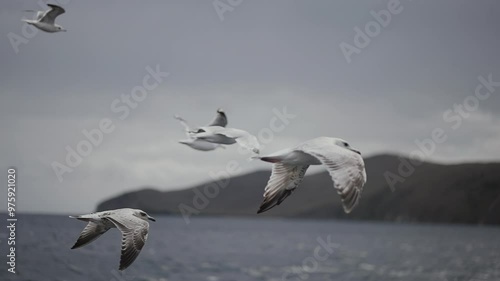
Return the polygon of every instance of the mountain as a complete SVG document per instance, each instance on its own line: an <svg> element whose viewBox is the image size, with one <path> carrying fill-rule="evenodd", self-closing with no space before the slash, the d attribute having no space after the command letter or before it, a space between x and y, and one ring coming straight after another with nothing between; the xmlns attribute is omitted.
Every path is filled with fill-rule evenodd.
<svg viewBox="0 0 500 281"><path fill-rule="evenodd" d="M420 222L486 224L500 224L500 163L476 163L445 165L426 162L420 163L413 163L407 158L391 155L381 155L365 159L367 181L358 206L348 215L343 212L340 200L333 187L332 182L327 172L306 176L300 187L280 205L258 216L270 216L312 218L323 218ZM163 192L149 188L124 194L100 203L96 210L104 210L127 207L140 209L153 213L208 215L254 216L262 200L263 190L270 176L270 171L259 171L229 179L226 186L219 183L220 188L216 187L217 182L211 182L183 190ZM396 184L390 189L387 177Z"/></svg>

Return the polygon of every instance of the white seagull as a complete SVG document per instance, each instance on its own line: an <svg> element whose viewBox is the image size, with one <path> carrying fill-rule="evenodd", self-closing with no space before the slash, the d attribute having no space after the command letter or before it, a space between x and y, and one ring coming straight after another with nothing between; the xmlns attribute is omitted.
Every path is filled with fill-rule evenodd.
<svg viewBox="0 0 500 281"><path fill-rule="evenodd" d="M212 143L201 139L197 139L193 137L192 129L182 117L175 115L174 118L180 121L180 123L184 126L187 138L187 139L178 141L180 143L186 145L196 150L205 151L209 151L214 150L220 147L221 148L226 149L223 145ZM218 126L225 127L227 124L227 117L225 113L222 109L218 109L215 118L206 126Z"/></svg>
<svg viewBox="0 0 500 281"><path fill-rule="evenodd" d="M256 158L268 162L274 163L271 176L265 188L264 199L257 213L264 212L280 204L300 185L309 166L310 165L325 165L334 183L334 187L341 198L345 212L349 213L358 203L363 187L367 180L364 162L359 151L355 150L345 141L338 138L320 137L305 142L291 149L285 149L270 155Z"/></svg>
<svg viewBox="0 0 500 281"><path fill-rule="evenodd" d="M199 139L213 143L229 145L236 143L238 143L240 146L249 150L256 154L260 154L260 145L257 138L249 133L243 130L232 128L226 128L218 126L208 126L204 127L201 127L197 130L192 132L195 139Z"/></svg>
<svg viewBox="0 0 500 281"><path fill-rule="evenodd" d="M142 210L126 208L120 209L93 213L79 216L70 216L70 218L75 218L83 221L88 222L72 249L78 248L88 244L97 239L111 228L118 228L122 233L122 242L120 263L119 270L124 270L136 259L144 245L148 237L149 225L148 220L156 221L155 219Z"/></svg>
<svg viewBox="0 0 500 281"><path fill-rule="evenodd" d="M55 19L66 11L62 7L52 4L47 4L51 9L44 11L39 11L25 10L31 12L36 12L35 16L33 20L23 19L21 20L34 26L43 31L51 33L66 31L62 26L55 24Z"/></svg>

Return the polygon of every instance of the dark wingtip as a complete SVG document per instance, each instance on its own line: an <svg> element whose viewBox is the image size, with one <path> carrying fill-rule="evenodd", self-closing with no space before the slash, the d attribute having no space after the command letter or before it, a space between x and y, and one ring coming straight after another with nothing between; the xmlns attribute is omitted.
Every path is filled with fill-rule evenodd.
<svg viewBox="0 0 500 281"><path fill-rule="evenodd" d="M259 157L259 159L266 162L275 163L279 162L280 161L276 159L271 157L263 156L265 157Z"/></svg>

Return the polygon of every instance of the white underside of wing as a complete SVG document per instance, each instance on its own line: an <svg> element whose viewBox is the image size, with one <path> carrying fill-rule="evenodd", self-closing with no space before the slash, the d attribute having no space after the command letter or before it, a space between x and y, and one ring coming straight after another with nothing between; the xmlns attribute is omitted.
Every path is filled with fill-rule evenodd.
<svg viewBox="0 0 500 281"><path fill-rule="evenodd" d="M297 148L305 153L317 158L327 169L334 183L334 187L341 198L344 210L346 213L350 213L354 207L358 204L364 184L366 183L366 174L364 162L362 158L359 154L332 144L326 144L315 142L307 143L307 142Z"/></svg>
<svg viewBox="0 0 500 281"><path fill-rule="evenodd" d="M139 254L143 247L146 241L148 236L149 226L148 222L133 216L127 215L114 214L108 217L108 219L115 224L118 229L122 232L122 248L120 262L120 271L126 268L132 264Z"/></svg>

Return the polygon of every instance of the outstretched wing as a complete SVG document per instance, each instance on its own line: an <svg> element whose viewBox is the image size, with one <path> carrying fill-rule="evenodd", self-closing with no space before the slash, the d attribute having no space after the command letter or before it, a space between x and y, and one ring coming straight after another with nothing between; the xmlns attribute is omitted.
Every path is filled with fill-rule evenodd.
<svg viewBox="0 0 500 281"><path fill-rule="evenodd" d="M228 123L226 114L225 113L223 110L219 109L218 111L217 109L217 114L215 117L207 126L215 126L226 127L227 123Z"/></svg>
<svg viewBox="0 0 500 281"><path fill-rule="evenodd" d="M65 13L65 10L61 7L57 5L51 4L46 4L52 9L47 10L39 20L41 22L43 22L49 24L54 24L56 17L57 17L62 14Z"/></svg>
<svg viewBox="0 0 500 281"><path fill-rule="evenodd" d="M119 270L123 270L132 264L139 254L143 247L147 239L148 235L149 227L149 223L143 220L133 216L121 216L118 214L114 214L106 218L114 224L122 233L122 245L120 263Z"/></svg>
<svg viewBox="0 0 500 281"><path fill-rule="evenodd" d="M308 165L300 166L293 166L280 163L275 163L273 167L271 176L265 188L264 199L257 213L261 213L266 211L281 203L300 185L309 166Z"/></svg>
<svg viewBox="0 0 500 281"><path fill-rule="evenodd" d="M37 11L35 15L34 20L38 21L43 17L44 13L43 11Z"/></svg>
<svg viewBox="0 0 500 281"><path fill-rule="evenodd" d="M184 119L178 115L174 115L174 118L178 120L185 129L186 137L187 135L188 139L193 139L192 134L190 133L192 130L185 119Z"/></svg>
<svg viewBox="0 0 500 281"><path fill-rule="evenodd" d="M98 224L90 221L81 233L78 239L71 249L75 249L81 247L90 243L98 238L103 234L109 230L109 228L101 224Z"/></svg>
<svg viewBox="0 0 500 281"><path fill-rule="evenodd" d="M334 187L341 198L344 210L346 213L350 213L354 207L358 204L363 187L366 182L366 174L364 162L362 158L359 154L332 144L305 143L296 149L308 154L318 159L327 169L334 183Z"/></svg>

